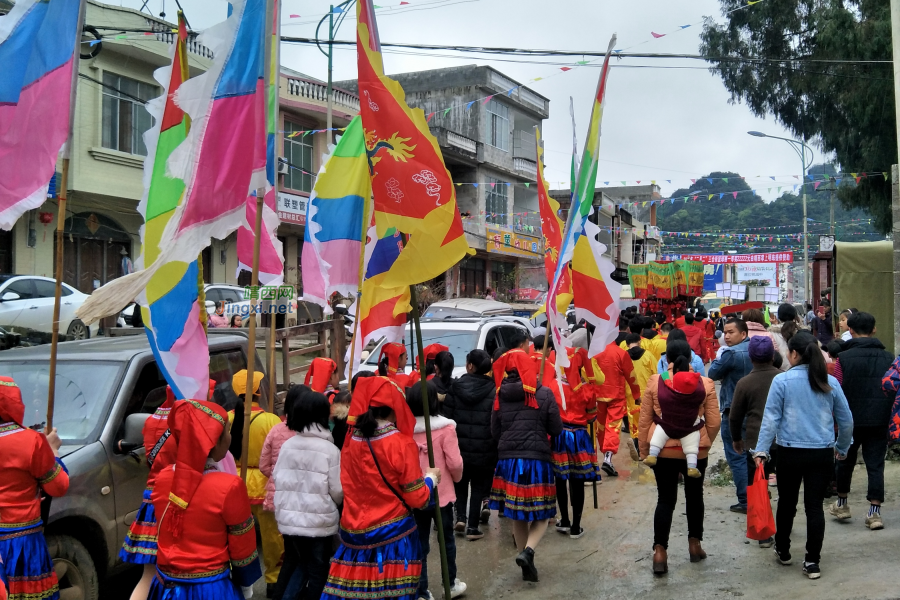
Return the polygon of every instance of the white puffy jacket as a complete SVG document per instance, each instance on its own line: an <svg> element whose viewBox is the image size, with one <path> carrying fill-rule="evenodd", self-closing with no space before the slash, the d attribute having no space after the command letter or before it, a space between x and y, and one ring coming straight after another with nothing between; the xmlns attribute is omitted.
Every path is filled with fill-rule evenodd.
<svg viewBox="0 0 900 600"><path fill-rule="evenodd" d="M339 528L339 517L338 506L343 500L343 492L340 477L340 450L334 445L331 433L315 423L311 429L298 433L284 443L273 472L275 484L274 507L279 530L282 534L309 537L326 537L337 533Z"/></svg>

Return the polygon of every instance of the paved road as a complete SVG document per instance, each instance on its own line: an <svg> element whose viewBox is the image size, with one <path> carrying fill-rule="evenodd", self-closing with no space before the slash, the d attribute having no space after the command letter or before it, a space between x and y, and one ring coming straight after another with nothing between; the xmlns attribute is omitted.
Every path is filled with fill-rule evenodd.
<svg viewBox="0 0 900 600"><path fill-rule="evenodd" d="M524 583L515 562L510 523L493 515L484 539L472 543L458 537L458 576L470 586L465 597L475 600L505 598L519 600L606 599L681 600L719 598L787 598L791 600L884 599L900 597L900 588L895 577L900 536L900 463L888 463L886 473L885 530L870 532L864 527L866 475L862 464L857 469L850 500L854 517L849 523L839 523L826 514L826 535L822 561L823 577L817 581L809 581L799 571L805 540L805 518L801 507L795 523L793 542L794 566L785 567L776 564L772 550L761 549L745 540L745 517L727 511L735 501L733 488L707 486L704 546L710 557L701 563L689 563L686 526L681 492L670 541L669 574L655 578L651 572L652 523L656 492L652 471L631 461L624 449L615 460L621 477L605 479L598 489L599 510L594 510L589 489L584 524L588 534L576 541L550 530L537 550L536 561L541 580L538 584ZM441 568L433 537L429 569L435 579ZM123 598L127 583L122 576L115 592L104 593L104 598ZM440 583L432 578L431 591L440 600ZM264 585L256 584L254 598L264 598ZM720 440L710 462L722 457Z"/></svg>

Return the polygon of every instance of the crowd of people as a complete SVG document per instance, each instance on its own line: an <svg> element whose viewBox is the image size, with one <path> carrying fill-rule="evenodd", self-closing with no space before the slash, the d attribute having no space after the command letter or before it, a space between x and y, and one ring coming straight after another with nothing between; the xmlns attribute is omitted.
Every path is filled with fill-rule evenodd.
<svg viewBox="0 0 900 600"><path fill-rule="evenodd" d="M791 534L801 486L807 519L806 550L801 571L811 578L819 578L827 497L837 496L828 513L840 521L852 518L848 497L858 452L862 451L868 476L866 527L883 529L884 463L890 430L900 429L891 411L900 386L900 365L875 337L875 317L852 308L841 313L839 339L823 340L821 328L813 334L791 304L783 304L774 318L757 309L716 321L705 310L687 311L673 322L629 308L619 315L619 336L593 357L588 352L592 328L583 322L570 333L564 368L545 333L532 339L522 329L492 356L477 348L466 354L465 375L453 379L454 356L445 345L425 347L424 381L418 371L405 372L408 359L404 344L384 344L376 372L358 372L347 391L340 391L338 366L327 357L313 360L304 383L288 389L282 418L259 405L261 373L236 372L231 383L236 396L253 395L246 441L243 406L227 412L216 397L212 379L207 399L176 400L172 392L145 424L144 440L150 472L142 504L121 549L120 559L145 568L131 600L251 598L253 584L264 576L267 596L278 600L301 598L432 599L442 579L427 569L429 553L445 553L453 599L467 592L457 565L457 539L478 542L491 517L508 520L516 546L515 564L525 582L539 582L538 547L550 527L574 541L586 535L583 519L586 489L618 473L612 463L625 431L629 455L653 470L658 491L653 523L652 571L660 576L668 571L669 540L680 481L684 485L690 561L703 561L704 485L709 453L720 434L735 486L734 512L747 513L747 488L760 468L778 490L775 535L758 546L773 549L780 564L791 564ZM57 582L42 531L39 497L65 494L68 481L55 430L45 435L22 426L24 406L14 380L0 376L0 577L11 599L58 598ZM444 548L437 548L432 536L440 523ZM257 551L257 529L261 543L263 566Z"/></svg>

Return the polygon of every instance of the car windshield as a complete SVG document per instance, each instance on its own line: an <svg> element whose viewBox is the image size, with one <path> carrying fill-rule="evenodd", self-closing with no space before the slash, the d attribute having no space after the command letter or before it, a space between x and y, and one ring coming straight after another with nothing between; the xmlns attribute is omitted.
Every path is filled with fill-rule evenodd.
<svg viewBox="0 0 900 600"><path fill-rule="evenodd" d="M113 392L117 387L123 367L122 363L74 361L58 361L57 366L53 424L64 444L77 445L89 443L98 439L107 418ZM49 374L49 363L44 361L4 362L2 366L3 375L12 377L20 389L25 407L24 426L40 425L46 423Z"/></svg>
<svg viewBox="0 0 900 600"><path fill-rule="evenodd" d="M454 358L454 367L465 367L467 354L472 350L477 348L478 340L477 332L471 330L429 329L422 330L422 337L423 347L436 343L442 344L448 347ZM380 345L365 363L371 365L376 365L380 354ZM410 360L407 365L412 368L414 361ZM403 340L409 353L409 343Z"/></svg>
<svg viewBox="0 0 900 600"><path fill-rule="evenodd" d="M474 311L452 307L438 306L432 306L425 310L424 318L439 319L466 317L476 317L481 315Z"/></svg>

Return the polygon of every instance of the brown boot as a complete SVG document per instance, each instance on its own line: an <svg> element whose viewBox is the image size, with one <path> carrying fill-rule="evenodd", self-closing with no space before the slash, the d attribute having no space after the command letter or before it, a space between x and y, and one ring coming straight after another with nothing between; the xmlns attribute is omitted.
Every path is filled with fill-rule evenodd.
<svg viewBox="0 0 900 600"><path fill-rule="evenodd" d="M694 538L689 538L689 546L690 562L698 562L702 560L707 558L707 554L702 548L701 544L701 540Z"/></svg>
<svg viewBox="0 0 900 600"><path fill-rule="evenodd" d="M656 575L666 574L668 570L667 563L667 550L661 545L658 544L654 546L654 553L652 563L653 573Z"/></svg>

